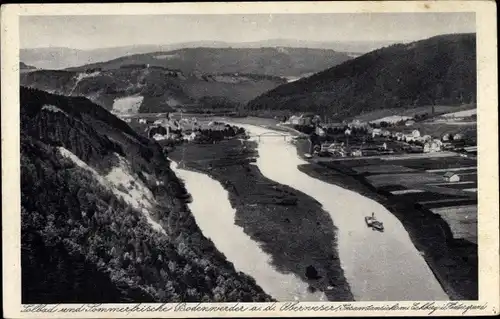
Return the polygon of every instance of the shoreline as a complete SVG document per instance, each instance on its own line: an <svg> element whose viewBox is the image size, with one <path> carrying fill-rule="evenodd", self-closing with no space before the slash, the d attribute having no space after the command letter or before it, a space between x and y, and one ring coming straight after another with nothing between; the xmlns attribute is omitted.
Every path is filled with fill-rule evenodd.
<svg viewBox="0 0 500 319"><path fill-rule="evenodd" d="M319 163L314 163L303 156L307 148L307 141L299 141L294 143L299 157L309 163L299 166L299 170L313 178L354 191L381 204L400 221L408 233L415 248L423 254L424 259L434 275L451 300L478 300L478 283L477 245L470 245L463 241L455 239L447 222L438 215L420 206L392 200L380 193L362 176L353 176ZM283 126L278 123L270 125L257 125L269 129L282 131ZM474 254L477 262L473 264L463 260L468 258ZM288 127L290 133L296 137L304 134ZM470 277L470 273L476 274Z"/></svg>
<svg viewBox="0 0 500 319"><path fill-rule="evenodd" d="M236 211L235 224L243 228L244 232L260 245L263 251L271 256L271 263L276 270L285 273L293 273L315 290L323 291L329 301L353 301L354 299L342 270L336 246L336 227L330 217L316 200L294 189L267 179L253 163L253 158L257 156L256 143L251 141L227 140L220 143L207 145L199 144L187 144L176 147L169 155L172 160L184 163L183 168L205 174L220 182L229 195L229 201ZM306 269L311 266L317 270L320 278L310 279L306 274Z"/></svg>
<svg viewBox="0 0 500 319"><path fill-rule="evenodd" d="M451 300L477 300L478 296L477 278L468 278L462 275L460 271L467 273L474 271L473 266L465 263L457 253L461 241L455 240L447 223L439 216L427 210L401 202L396 202L387 198L373 189L369 182L362 177L354 177L317 163L310 163L297 167L300 171L312 177L356 192L378 202L389 210L402 224L408 233L415 248L422 253L425 260L432 272ZM475 274L478 269L476 264ZM464 280L468 282L464 285Z"/></svg>

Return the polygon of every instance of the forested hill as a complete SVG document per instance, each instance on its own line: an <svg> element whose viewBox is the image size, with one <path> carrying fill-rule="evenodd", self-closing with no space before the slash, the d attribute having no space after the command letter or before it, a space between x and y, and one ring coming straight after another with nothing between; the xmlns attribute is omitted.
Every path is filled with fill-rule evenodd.
<svg viewBox="0 0 500 319"><path fill-rule="evenodd" d="M21 87L21 133L22 303L39 303L154 302L197 301L269 301L270 297L265 294L252 278L236 271L231 263L216 249L211 241L203 236L185 202L187 195L185 188L172 171L158 144L138 135L125 123L85 98L63 97L32 89Z"/></svg>
<svg viewBox="0 0 500 319"><path fill-rule="evenodd" d="M143 64L129 64L115 69L101 70L94 70L90 69L83 72L56 70L37 70L20 75L20 85L43 90L62 95L73 96L84 96L111 111L115 105L115 101L126 97L140 98L141 100L135 112L143 113L172 111L179 107L187 105L186 109L194 106L211 109L220 105L206 102L212 99L217 100L222 107L228 106L234 108L249 101L255 97L287 81L282 78L262 75L248 74L220 74L186 73L176 70L160 67L154 67Z"/></svg>
<svg viewBox="0 0 500 319"><path fill-rule="evenodd" d="M171 51L155 52L125 56L105 62L86 65L67 69L81 72L90 68L98 68L104 70L120 68L124 65L137 64L148 64L153 66L179 70L185 73L199 72L209 74L233 73L250 74L257 74L277 77L300 76L307 73L317 72L351 59L348 54L332 50L303 48L281 47L253 48L216 48L198 47L196 48L184 48Z"/></svg>
<svg viewBox="0 0 500 319"><path fill-rule="evenodd" d="M476 101L476 34L454 34L452 35L443 35L407 44L397 44L373 51L309 77L279 86L249 102L247 106L252 110L273 110L310 111L332 116L344 117L387 108L410 108L416 106L435 104L458 105Z"/></svg>

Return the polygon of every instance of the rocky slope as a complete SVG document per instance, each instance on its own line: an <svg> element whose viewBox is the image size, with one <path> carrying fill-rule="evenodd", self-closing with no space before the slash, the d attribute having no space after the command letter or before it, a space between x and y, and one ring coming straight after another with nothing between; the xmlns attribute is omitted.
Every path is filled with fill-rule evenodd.
<svg viewBox="0 0 500 319"><path fill-rule="evenodd" d="M237 271L201 232L185 202L187 193L183 185L171 170L158 144L137 134L125 123L104 109L82 97L64 97L21 87L21 213L22 303L71 303L211 301L269 301L270 297L263 292L253 279Z"/></svg>

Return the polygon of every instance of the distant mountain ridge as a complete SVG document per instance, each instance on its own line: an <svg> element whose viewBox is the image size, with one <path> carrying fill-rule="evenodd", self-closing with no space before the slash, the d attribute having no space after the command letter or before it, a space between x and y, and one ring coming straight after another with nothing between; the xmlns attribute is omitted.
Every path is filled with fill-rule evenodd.
<svg viewBox="0 0 500 319"><path fill-rule="evenodd" d="M62 69L81 66L87 64L102 62L107 61L128 55L141 54L153 52L163 52L176 50L186 48L247 48L278 47L301 48L333 50L339 52L354 53L357 55L371 51L394 43L399 41L336 41L328 42L285 39L271 39L261 41L234 43L218 41L196 41L180 43L160 45L136 45L117 47L86 50L57 47L35 48L25 48L20 50L20 60L24 62L43 69Z"/></svg>
<svg viewBox="0 0 500 319"><path fill-rule="evenodd" d="M348 55L330 50L295 48L226 49L210 48L193 48L162 52L157 52L125 56L110 61L61 70L38 70L21 74L21 85L63 95L71 96L82 95L111 111L116 99L132 96L142 100L138 112L160 112L171 111L181 106L197 104L206 109L221 108L235 108L246 103L259 95L287 82L351 59Z"/></svg>
<svg viewBox="0 0 500 319"><path fill-rule="evenodd" d="M130 64L143 64L179 70L183 72L197 72L214 74L227 73L257 74L280 77L293 76L300 76L306 73L317 72L351 59L347 54L330 50L318 49L277 47L275 48L187 48L164 52L155 52L124 56L113 60L66 69L72 71L80 71L97 68L105 70L118 68Z"/></svg>
<svg viewBox="0 0 500 319"><path fill-rule="evenodd" d="M304 112L315 112L329 116L342 117L357 115L380 109L413 107L432 104L457 105L476 102L476 34L451 34L438 36L406 44L397 44L373 51L308 77L282 85L250 101L247 106L249 110L286 110Z"/></svg>

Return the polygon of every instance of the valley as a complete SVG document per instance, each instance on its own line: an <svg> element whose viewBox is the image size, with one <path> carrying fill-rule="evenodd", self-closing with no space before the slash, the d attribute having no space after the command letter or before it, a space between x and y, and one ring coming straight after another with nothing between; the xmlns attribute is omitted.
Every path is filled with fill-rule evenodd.
<svg viewBox="0 0 500 319"><path fill-rule="evenodd" d="M20 64L21 102L21 187L23 290L23 303L104 302L214 302L478 300L477 209L477 119L475 34L455 34L378 47L364 54L339 52L322 48L282 47L234 48L188 47L125 54L103 61L56 70L43 69L24 61Z"/></svg>

